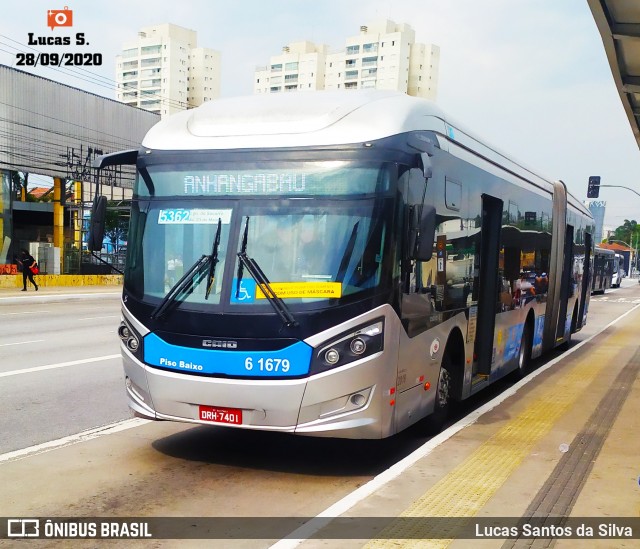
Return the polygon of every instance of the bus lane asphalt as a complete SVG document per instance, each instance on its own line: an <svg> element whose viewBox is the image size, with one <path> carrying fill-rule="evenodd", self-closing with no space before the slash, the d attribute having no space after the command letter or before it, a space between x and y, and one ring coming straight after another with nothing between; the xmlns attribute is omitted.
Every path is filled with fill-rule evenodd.
<svg viewBox="0 0 640 549"><path fill-rule="evenodd" d="M277 433L254 432L216 427L136 420L126 420L85 437L69 438L61 443L0 455L0 483L3 487L3 496L0 500L0 516L37 517L59 516L70 517L292 517L315 517L381 476L390 468L429 441L418 426L389 439L381 441L359 441L306 438ZM587 325L573 340L572 346L590 337L640 303L640 284L627 278L620 288L592 298ZM261 548L270 546L279 539L251 539L251 532L247 532L247 539L235 540L224 539L210 540L207 547ZM176 540L155 540L153 547L175 547ZM145 542L128 541L127 547L146 547ZM199 546L197 541L179 543L180 547ZM487 399L474 401L478 407Z"/></svg>
<svg viewBox="0 0 640 549"><path fill-rule="evenodd" d="M107 296L91 294L89 298L75 300L66 294L47 294L43 291L43 297L59 300L48 302L11 297L0 297L0 322L3 328L0 338L0 395L5 413L0 415L0 454L51 441L85 430L129 417L123 385L124 379L121 364L119 342L116 332L120 319L120 302L117 294Z"/></svg>

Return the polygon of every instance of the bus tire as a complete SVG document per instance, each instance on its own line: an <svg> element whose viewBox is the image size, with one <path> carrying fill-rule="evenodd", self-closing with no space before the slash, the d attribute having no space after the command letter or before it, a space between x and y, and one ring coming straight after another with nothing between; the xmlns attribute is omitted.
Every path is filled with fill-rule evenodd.
<svg viewBox="0 0 640 549"><path fill-rule="evenodd" d="M531 360L532 340L532 331L530 322L525 322L521 338L518 354L518 367L514 372L514 379L517 380L523 379L529 372Z"/></svg>
<svg viewBox="0 0 640 549"><path fill-rule="evenodd" d="M443 356L436 388L435 401L433 412L426 418L427 434L434 435L438 433L443 429L445 423L448 418L452 405L454 385L454 380L452 372L452 364L451 355L448 351Z"/></svg>
<svg viewBox="0 0 640 549"><path fill-rule="evenodd" d="M571 337L571 334L575 333L577 329L578 315L579 304L578 300L576 300L573 311L569 337Z"/></svg>
<svg viewBox="0 0 640 549"><path fill-rule="evenodd" d="M573 332L575 333L577 326L578 307L578 303L576 300L572 317L571 326L566 340L556 348L560 351L563 352L567 351L570 347Z"/></svg>

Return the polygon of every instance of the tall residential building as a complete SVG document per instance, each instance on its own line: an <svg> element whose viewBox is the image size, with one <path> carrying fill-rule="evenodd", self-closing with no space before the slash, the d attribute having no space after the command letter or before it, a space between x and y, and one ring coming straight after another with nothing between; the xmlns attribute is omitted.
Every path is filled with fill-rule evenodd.
<svg viewBox="0 0 640 549"><path fill-rule="evenodd" d="M346 50L328 55L326 73L326 89L356 89L371 88L397 90L411 95L436 100L440 51L438 46L431 44L426 45L415 42L415 32L409 24L398 24L389 20L383 20L360 27L360 34L346 39Z"/></svg>
<svg viewBox="0 0 640 549"><path fill-rule="evenodd" d="M264 93L299 90L319 90L324 89L325 61L328 47L324 45L316 45L307 41L288 44L290 45L283 47L282 54L270 57L270 64L265 67L258 67L255 72L254 87L254 93Z"/></svg>
<svg viewBox="0 0 640 549"><path fill-rule="evenodd" d="M594 241L598 246L607 236L604 231L604 220L606 208L606 201L597 200L588 202L588 207L594 219L595 224Z"/></svg>
<svg viewBox="0 0 640 549"><path fill-rule="evenodd" d="M258 68L255 73L254 92L260 93L314 89L358 89L371 88L397 90L415 96L435 100L437 96L440 50L438 45L415 43L415 30L408 24L398 24L389 20L382 20L360 28L360 35L347 38L344 50L326 54L326 46L318 47L308 42L302 42L306 49L296 47L294 52L294 44L290 44L281 55L272 57L270 66ZM311 62L305 58L307 64L302 65L303 57L317 51L315 70L311 71ZM324 58L324 71L320 68L321 56ZM303 82L301 66L305 67L305 79ZM311 72L316 76L312 80L307 76Z"/></svg>
<svg viewBox="0 0 640 549"><path fill-rule="evenodd" d="M157 113L163 116L196 106L220 97L220 53L212 49L197 47L197 32L170 23L142 28L136 40L123 44L122 54L116 57L117 99L121 102Z"/></svg>

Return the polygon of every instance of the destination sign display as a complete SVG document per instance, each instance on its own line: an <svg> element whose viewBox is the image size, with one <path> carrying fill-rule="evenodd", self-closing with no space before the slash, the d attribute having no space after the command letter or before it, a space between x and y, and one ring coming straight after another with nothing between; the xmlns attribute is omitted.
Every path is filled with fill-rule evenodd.
<svg viewBox="0 0 640 549"><path fill-rule="evenodd" d="M224 170L185 166L183 170L168 170L163 166L150 166L149 170L156 196L299 196L306 195L325 196L371 194L388 190L389 186L389 178L386 168L379 165L357 166L352 165L336 166L335 163L302 164L300 169ZM146 186L138 180L137 193L144 192Z"/></svg>
<svg viewBox="0 0 640 549"><path fill-rule="evenodd" d="M232 173L213 173L197 175L185 175L183 179L184 185L184 194L214 195L221 194L256 194L260 195L277 194L308 194L308 185L314 180L307 182L308 174L303 173L287 172L240 173L236 174Z"/></svg>

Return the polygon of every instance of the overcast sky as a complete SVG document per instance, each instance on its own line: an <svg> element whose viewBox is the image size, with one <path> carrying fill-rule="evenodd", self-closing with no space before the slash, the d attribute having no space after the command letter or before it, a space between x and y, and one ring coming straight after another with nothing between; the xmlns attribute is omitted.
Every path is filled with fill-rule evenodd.
<svg viewBox="0 0 640 549"><path fill-rule="evenodd" d="M0 25L0 63L115 99L115 56L121 51L123 42L134 40L140 27L169 22L197 31L198 45L221 51L222 97L253 94L254 69L268 64L270 56L279 54L286 43L305 40L328 45L331 52L345 48L345 38L359 34L359 27L383 18L411 25L416 32L416 42L437 44L441 49L438 102L443 109L476 134L549 179L562 179L574 195L584 201L589 175L601 175L603 184L625 185L640 192L640 153L618 96L600 38L586 0L324 0L317 2L298 0L196 0L139 2L134 0L59 2L32 0L4 5ZM103 54L103 66L74 71L78 78L59 70L15 66L17 51L32 51L27 45L29 31L38 36L69 36L82 31L90 44L79 51ZM607 201L606 225L616 227L626 219L640 220L640 197L623 189L602 189L600 199ZM46 10L66 7L73 10L73 30L46 27ZM36 51L63 53L75 50L69 46L35 46ZM90 82L100 76L101 86Z"/></svg>

